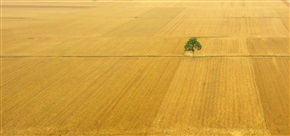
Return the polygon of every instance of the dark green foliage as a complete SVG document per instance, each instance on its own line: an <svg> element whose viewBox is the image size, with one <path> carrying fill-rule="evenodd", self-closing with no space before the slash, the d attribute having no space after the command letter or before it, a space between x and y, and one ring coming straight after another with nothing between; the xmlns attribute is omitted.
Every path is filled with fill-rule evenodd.
<svg viewBox="0 0 290 136"><path fill-rule="evenodd" d="M197 41L197 38L190 38L187 42L185 46L184 47L185 51L190 51L194 52L196 48L198 50L202 49L202 45Z"/></svg>

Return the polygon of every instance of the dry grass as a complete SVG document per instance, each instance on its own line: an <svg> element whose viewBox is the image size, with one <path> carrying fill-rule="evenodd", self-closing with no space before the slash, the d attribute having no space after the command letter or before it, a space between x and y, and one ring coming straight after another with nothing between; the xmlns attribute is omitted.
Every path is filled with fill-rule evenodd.
<svg viewBox="0 0 290 136"><path fill-rule="evenodd" d="M287 67L289 63L288 59L263 59L209 58L205 59L201 58L196 59L184 58L94 58L40 59L29 58L23 59L15 59L4 59L3 76L3 90L10 90L3 92L3 112L8 114L3 114L3 126L5 134L42 133L65 133L57 131L65 130L67 134L77 133L92 134L96 133L111 134L143 134L147 133L152 134L230 134L234 132L249 134L268 134L272 131L287 134L287 106L289 107L287 100L288 71ZM283 93L276 94L276 89ZM34 129L26 129L28 126ZM29 70L34 72L25 73Z"/></svg>
<svg viewBox="0 0 290 136"><path fill-rule="evenodd" d="M81 2L22 2L5 1L3 6L2 85L2 107L2 135L140 135L231 135L235 136L246 135L289 135L289 14L289 10L284 1L229 1L215 0L217 1L167 2L95 2L91 1ZM183 57L183 46L189 37L197 37L203 46L202 50L195 52L196 58Z"/></svg>

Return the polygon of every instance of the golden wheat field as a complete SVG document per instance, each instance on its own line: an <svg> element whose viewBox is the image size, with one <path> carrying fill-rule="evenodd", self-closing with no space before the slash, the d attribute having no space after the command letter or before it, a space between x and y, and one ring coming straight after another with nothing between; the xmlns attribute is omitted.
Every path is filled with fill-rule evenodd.
<svg viewBox="0 0 290 136"><path fill-rule="evenodd" d="M6 136L15 135L205 135L224 135L233 136L258 135L289 136L289 96L290 59L289 38L289 0L169 0L165 1L157 0L54 0L2 0L1 5L1 134ZM196 51L194 57L184 56L184 45L190 37L197 37L203 47L201 51Z"/></svg>

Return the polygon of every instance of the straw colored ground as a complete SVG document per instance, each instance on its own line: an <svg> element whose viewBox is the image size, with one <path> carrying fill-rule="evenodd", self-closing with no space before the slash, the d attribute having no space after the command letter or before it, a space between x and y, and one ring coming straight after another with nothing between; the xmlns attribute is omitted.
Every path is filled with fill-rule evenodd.
<svg viewBox="0 0 290 136"><path fill-rule="evenodd" d="M137 135L230 135L234 136L249 135L289 135L289 63L290 59L289 48L289 9L287 0L221 1L223 0L205 1L98 1L39 1L33 0L29 1L3 0L2 5L2 25L1 108L1 135ZM202 50L196 52L193 58L183 56L183 46L190 37L197 37L203 46Z"/></svg>

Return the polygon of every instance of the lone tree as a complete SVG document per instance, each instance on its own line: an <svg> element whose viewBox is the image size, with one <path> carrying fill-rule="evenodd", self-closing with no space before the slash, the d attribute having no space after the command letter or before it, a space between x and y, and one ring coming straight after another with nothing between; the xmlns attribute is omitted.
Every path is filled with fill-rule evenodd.
<svg viewBox="0 0 290 136"><path fill-rule="evenodd" d="M197 38L190 38L187 42L185 46L184 47L185 51L191 51L193 54L196 48L198 50L202 49L202 45L197 41Z"/></svg>

